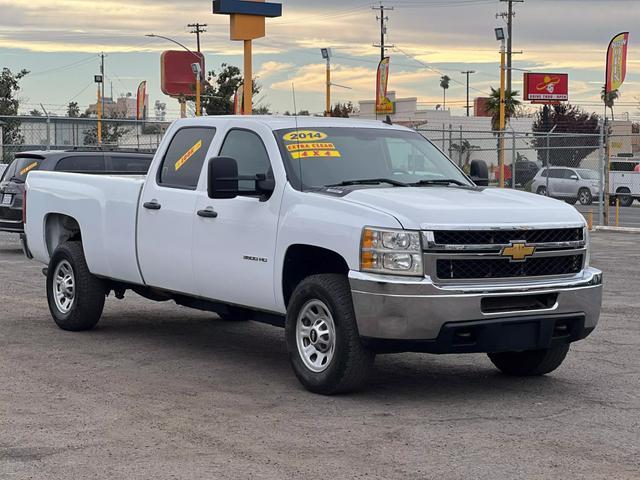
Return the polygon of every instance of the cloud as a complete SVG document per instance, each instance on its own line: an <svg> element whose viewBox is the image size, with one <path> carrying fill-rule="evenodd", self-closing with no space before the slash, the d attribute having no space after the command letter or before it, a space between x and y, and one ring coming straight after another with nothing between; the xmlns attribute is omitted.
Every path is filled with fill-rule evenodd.
<svg viewBox="0 0 640 480"><path fill-rule="evenodd" d="M260 69L256 74L259 79L263 80L272 76L286 72L290 70L296 66L291 63L286 63L275 61L269 61L262 63Z"/></svg>

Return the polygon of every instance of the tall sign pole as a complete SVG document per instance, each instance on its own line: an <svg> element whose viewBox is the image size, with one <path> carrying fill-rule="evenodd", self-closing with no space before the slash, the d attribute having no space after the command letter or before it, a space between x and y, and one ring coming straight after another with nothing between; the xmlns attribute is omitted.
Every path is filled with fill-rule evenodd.
<svg viewBox="0 0 640 480"><path fill-rule="evenodd" d="M243 94L244 106L244 115L252 115L253 80L252 69L252 40L265 37L265 19L278 17L282 15L282 4L265 2L265 0L213 0L213 13L230 15L230 34L231 40L244 42L244 90Z"/></svg>

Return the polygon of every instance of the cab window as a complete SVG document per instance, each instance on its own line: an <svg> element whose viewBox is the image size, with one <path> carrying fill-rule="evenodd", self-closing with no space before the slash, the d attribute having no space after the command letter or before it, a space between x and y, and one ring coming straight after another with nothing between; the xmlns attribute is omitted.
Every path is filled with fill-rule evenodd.
<svg viewBox="0 0 640 480"><path fill-rule="evenodd" d="M238 163L238 172L239 176L255 176L263 173L268 179L273 177L268 154L264 145L261 139L256 133L245 130L236 129L229 132L220 151L220 156L233 158ZM239 180L239 190L253 190L255 187L255 181L249 180Z"/></svg>
<svg viewBox="0 0 640 480"><path fill-rule="evenodd" d="M159 185L168 187L195 190L204 164L209 147L215 135L215 128L205 127L186 127L177 131L171 141L159 170L157 181Z"/></svg>
<svg viewBox="0 0 640 480"><path fill-rule="evenodd" d="M100 154L101 155L85 156L80 155L63 158L56 164L55 171L82 173L89 172L105 172L105 165L104 156Z"/></svg>

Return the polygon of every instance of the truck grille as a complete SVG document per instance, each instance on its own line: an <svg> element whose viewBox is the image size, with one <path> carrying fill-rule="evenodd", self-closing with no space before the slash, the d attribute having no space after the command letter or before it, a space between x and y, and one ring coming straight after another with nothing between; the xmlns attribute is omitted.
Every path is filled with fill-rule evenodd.
<svg viewBox="0 0 640 480"><path fill-rule="evenodd" d="M487 231L433 231L435 243L441 245L476 245L499 244L508 244L512 241L525 241L528 243L547 243L570 242L579 241L583 240L583 228L573 228L569 229L550 229L530 230L522 229Z"/></svg>
<svg viewBox="0 0 640 480"><path fill-rule="evenodd" d="M437 277L441 279L492 279L522 277L533 277L575 274L581 271L583 263L583 255L571 255L567 256L531 258L523 262L514 263L508 260L498 259L437 259Z"/></svg>
<svg viewBox="0 0 640 480"><path fill-rule="evenodd" d="M444 282L459 280L491 280L575 275L582 270L586 254L586 239L583 227L539 229L518 228L494 230L440 230L423 232L424 244L425 273ZM525 248L527 253L520 256L516 255Z"/></svg>

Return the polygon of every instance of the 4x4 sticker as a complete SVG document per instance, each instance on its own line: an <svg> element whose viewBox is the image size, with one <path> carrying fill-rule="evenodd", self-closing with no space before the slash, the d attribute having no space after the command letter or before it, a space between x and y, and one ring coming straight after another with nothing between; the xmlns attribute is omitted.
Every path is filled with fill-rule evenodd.
<svg viewBox="0 0 640 480"><path fill-rule="evenodd" d="M178 171L193 155L201 149L203 144L202 140L200 140L190 148L175 164L175 171Z"/></svg>
<svg viewBox="0 0 640 480"><path fill-rule="evenodd" d="M290 132L283 136L283 140L288 142L303 141L314 141L326 139L328 136L327 134L322 132L309 130L300 130L296 131Z"/></svg>
<svg viewBox="0 0 640 480"><path fill-rule="evenodd" d="M290 154L292 159L310 158L317 157L341 157L340 151L334 150L302 150L304 151L291 152Z"/></svg>
<svg viewBox="0 0 640 480"><path fill-rule="evenodd" d="M34 162L24 168L20 171L20 175L24 175L26 174L33 169L38 166L38 162Z"/></svg>

